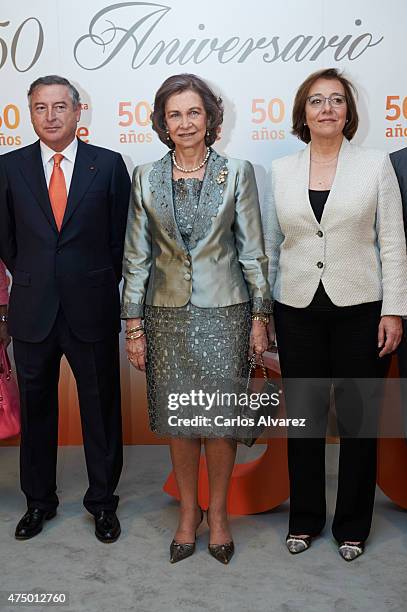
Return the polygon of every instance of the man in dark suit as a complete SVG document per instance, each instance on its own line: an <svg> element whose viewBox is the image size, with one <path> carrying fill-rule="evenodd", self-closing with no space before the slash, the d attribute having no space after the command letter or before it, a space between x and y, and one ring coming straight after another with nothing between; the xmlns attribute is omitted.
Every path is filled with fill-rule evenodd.
<svg viewBox="0 0 407 612"><path fill-rule="evenodd" d="M122 445L118 334L120 330L118 285L121 278L122 255L130 189L130 179L121 155L112 151L84 143L75 137L81 110L79 93L68 80L57 76L48 76L36 80L30 87L28 97L32 124L39 140L33 144L0 156L0 255L13 276L8 317L8 329L12 337L21 398L22 426L20 461L22 491L26 494L28 510L16 527L15 538L30 539L41 531L44 521L55 517L58 503L56 492L56 473L58 422L58 383L61 356L65 354L75 377L78 391L89 486L84 498L84 505L95 518L95 534L102 542L113 542L120 536L120 524L116 515L118 499L114 494L122 469Z"/></svg>
<svg viewBox="0 0 407 612"><path fill-rule="evenodd" d="M394 167L399 184L402 197L404 227L407 239L407 147L390 154L390 158ZM403 419L404 429L404 434L407 441L407 321L403 319L403 324L404 334L397 350L398 357L399 373L402 380L401 390L402 394Z"/></svg>

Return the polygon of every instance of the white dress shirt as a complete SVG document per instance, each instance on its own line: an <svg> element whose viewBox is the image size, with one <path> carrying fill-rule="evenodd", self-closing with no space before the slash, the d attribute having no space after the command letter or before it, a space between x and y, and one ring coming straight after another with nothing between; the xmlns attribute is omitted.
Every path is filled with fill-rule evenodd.
<svg viewBox="0 0 407 612"><path fill-rule="evenodd" d="M77 138L75 137L73 141L62 151L60 153L64 156L60 166L63 171L65 179L67 194L69 194L70 187L78 146ZM50 148L44 143L40 141L41 155L46 180L48 188L54 165L53 155L54 156L56 152Z"/></svg>

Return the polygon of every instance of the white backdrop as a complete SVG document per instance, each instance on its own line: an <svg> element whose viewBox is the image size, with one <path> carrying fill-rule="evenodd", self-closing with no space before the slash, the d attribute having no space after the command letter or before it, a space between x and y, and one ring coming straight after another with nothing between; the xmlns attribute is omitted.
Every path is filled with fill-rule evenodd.
<svg viewBox="0 0 407 612"><path fill-rule="evenodd" d="M254 165L262 197L266 174L272 159L292 152L304 145L290 134L290 120L293 97L298 86L308 74L320 68L334 66L344 70L358 88L361 125L355 140L365 145L391 151L407 146L407 97L405 39L407 0L359 0L336 2L328 0L209 0L200 3L189 0L165 0L165 5L154 2L116 2L112 0L0 0L0 153L31 143L36 137L30 125L26 94L30 83L40 76L56 73L71 79L81 92L83 104L79 135L87 141L122 152L130 173L135 165L161 157L167 150L152 131L148 119L149 110L156 90L167 76L181 72L193 72L207 79L225 101L225 123L217 149L231 156L249 159ZM145 376L130 368L122 347L122 407L125 444L160 442L149 430L145 397ZM60 387L60 444L81 444L81 432L78 411L72 408L77 403L76 386L67 366L64 362Z"/></svg>
<svg viewBox="0 0 407 612"><path fill-rule="evenodd" d="M198 3L187 0L167 0L164 5L156 2L116 2L112 0L35 0L0 0L0 153L33 141L35 136L30 125L26 94L30 82L42 75L56 73L67 77L77 85L84 103L79 133L84 139L122 152L130 172L136 164L161 157L166 150L151 130L148 120L148 111L158 87L167 76L180 72L193 72L208 80L225 101L225 125L217 149L231 156L250 159L254 163L261 192L266 172L272 159L286 154L303 145L289 133L293 95L300 82L311 72L322 67L334 66L345 70L359 90L360 129L355 139L358 143L391 151L403 147L407 141L407 86L405 74L405 24L407 20L407 3L403 0L356 0L338 3L331 0L258 0L250 2L241 0L208 0Z"/></svg>

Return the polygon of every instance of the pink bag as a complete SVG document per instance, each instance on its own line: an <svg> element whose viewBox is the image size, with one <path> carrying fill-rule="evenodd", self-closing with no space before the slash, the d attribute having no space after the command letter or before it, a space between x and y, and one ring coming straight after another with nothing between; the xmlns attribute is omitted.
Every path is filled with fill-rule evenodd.
<svg viewBox="0 0 407 612"><path fill-rule="evenodd" d="M20 412L18 388L11 371L10 361L5 347L0 342L0 439L4 439L16 436L20 433Z"/></svg>

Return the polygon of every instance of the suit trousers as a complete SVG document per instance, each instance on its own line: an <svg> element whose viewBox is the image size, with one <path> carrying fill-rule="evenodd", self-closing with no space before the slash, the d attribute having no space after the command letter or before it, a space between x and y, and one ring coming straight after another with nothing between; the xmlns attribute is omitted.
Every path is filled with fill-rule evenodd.
<svg viewBox="0 0 407 612"><path fill-rule="evenodd" d="M397 350L399 372L400 378L401 397L402 419L402 423L404 438L407 444L407 321L403 319L403 337Z"/></svg>
<svg viewBox="0 0 407 612"><path fill-rule="evenodd" d="M84 499L85 508L93 514L100 510L116 510L119 497L114 495L122 469L122 435L118 333L97 342L82 342L72 332L61 308L50 333L43 342L31 343L14 339L13 346L21 399L21 433L20 464L21 486L27 500L28 508L39 508L52 511L59 505L56 490L56 473L58 434L58 386L61 357L65 355L76 380L79 399L83 440L89 483Z"/></svg>
<svg viewBox="0 0 407 612"><path fill-rule="evenodd" d="M377 440L371 433L376 425L383 379L388 368L389 357L378 358L377 338L381 309L381 301L346 307L337 307L330 301L321 284L311 304L305 308L295 308L276 302L274 308L275 325L283 379L302 379L305 385L310 385L309 379L317 379L327 384L317 384L318 392L308 397L309 406L305 408L307 388L303 387L302 402L294 401L286 391L286 407L288 416L298 417L298 408L302 405L303 414L312 415L315 427L310 437L288 436L288 453L290 484L290 510L289 533L316 535L324 528L326 518L325 479L325 441L332 378L342 381L337 388L334 383L335 406L340 438L340 451L337 498L332 530L334 536L338 542L346 540L365 541L370 531L375 496ZM363 420L350 388L355 378L359 379L370 378L365 384L376 386L371 391L372 404L369 408L369 436L354 437L348 432L357 431L357 425Z"/></svg>

